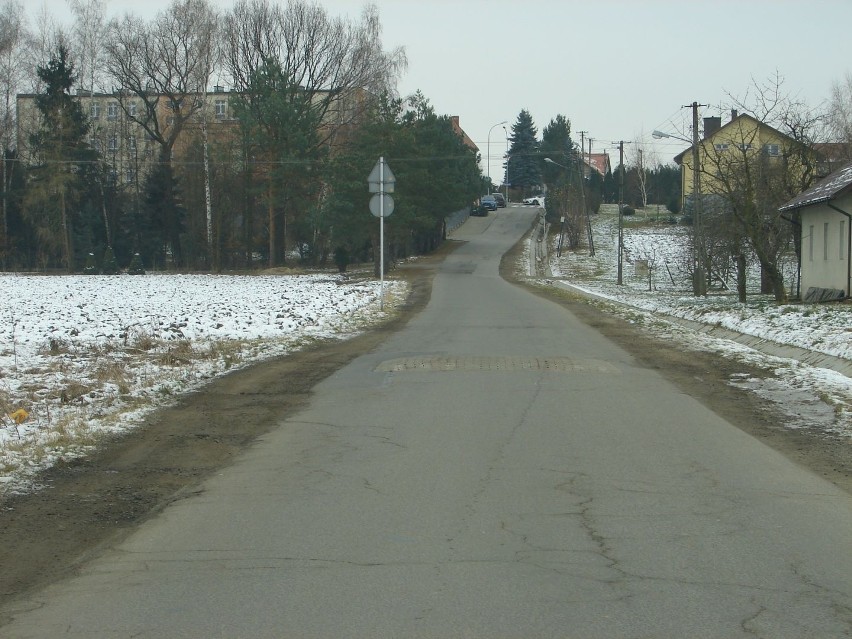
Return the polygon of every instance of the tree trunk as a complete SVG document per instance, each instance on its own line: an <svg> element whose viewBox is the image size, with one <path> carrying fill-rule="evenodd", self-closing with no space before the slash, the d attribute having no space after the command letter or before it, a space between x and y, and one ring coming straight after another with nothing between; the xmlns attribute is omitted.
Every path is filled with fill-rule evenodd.
<svg viewBox="0 0 852 639"><path fill-rule="evenodd" d="M764 284L768 290L766 292L772 293L776 302L781 303L786 303L788 299L788 295L783 282L783 276L776 266L772 264L762 264L761 281L762 293Z"/></svg>
<svg viewBox="0 0 852 639"><path fill-rule="evenodd" d="M745 255L739 253L736 258L737 274L737 285L738 301L741 303L745 303L747 299L747 291L746 286L747 282L746 261Z"/></svg>
<svg viewBox="0 0 852 639"><path fill-rule="evenodd" d="M213 243L213 220L210 175L208 133L207 126L206 115L203 115L201 124L203 155L204 187L205 199L206 223L206 238L208 257L207 259L208 267L213 270L217 270L218 265Z"/></svg>
<svg viewBox="0 0 852 639"><path fill-rule="evenodd" d="M276 245L276 226L275 213L271 187L267 188L268 218L268 231L269 235L268 240L268 267L273 268L275 264L277 248Z"/></svg>
<svg viewBox="0 0 852 639"><path fill-rule="evenodd" d="M2 159L2 226L2 244L0 244L0 267L6 271L10 245L8 233L8 191L10 179L7 173L7 160L4 147L2 151L5 155Z"/></svg>
<svg viewBox="0 0 852 639"><path fill-rule="evenodd" d="M773 292L773 286L771 276L766 266L761 264L760 290L761 294L768 294Z"/></svg>
<svg viewBox="0 0 852 639"><path fill-rule="evenodd" d="M65 266L69 274L73 273L73 250L71 229L67 213L66 200L66 195L63 187L60 191L60 204L61 218L64 237Z"/></svg>

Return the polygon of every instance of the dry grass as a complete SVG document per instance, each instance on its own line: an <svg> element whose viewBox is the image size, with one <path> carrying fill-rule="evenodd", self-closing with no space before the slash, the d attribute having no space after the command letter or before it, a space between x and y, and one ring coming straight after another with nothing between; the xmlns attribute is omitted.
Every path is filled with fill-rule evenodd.
<svg viewBox="0 0 852 639"><path fill-rule="evenodd" d="M128 395L131 391L131 380L128 374L128 369L127 362L119 360L98 361L91 378L96 381L102 386L109 384L113 385L117 388L119 395Z"/></svg>
<svg viewBox="0 0 852 639"><path fill-rule="evenodd" d="M196 358L195 350L191 341L183 339L168 343L165 351L159 353L154 356L154 362L159 365L166 366L183 366L187 365Z"/></svg>

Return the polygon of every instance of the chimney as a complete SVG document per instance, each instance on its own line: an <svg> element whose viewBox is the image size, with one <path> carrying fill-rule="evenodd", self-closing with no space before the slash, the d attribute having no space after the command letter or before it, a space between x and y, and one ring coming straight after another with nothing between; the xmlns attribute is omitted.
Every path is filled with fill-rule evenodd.
<svg viewBox="0 0 852 639"><path fill-rule="evenodd" d="M738 116L738 111L735 109L731 109L731 113L730 111L731 117L731 121L735 120Z"/></svg>
<svg viewBox="0 0 852 639"><path fill-rule="evenodd" d="M721 128L721 117L707 117L703 118L704 126L704 139L708 138Z"/></svg>

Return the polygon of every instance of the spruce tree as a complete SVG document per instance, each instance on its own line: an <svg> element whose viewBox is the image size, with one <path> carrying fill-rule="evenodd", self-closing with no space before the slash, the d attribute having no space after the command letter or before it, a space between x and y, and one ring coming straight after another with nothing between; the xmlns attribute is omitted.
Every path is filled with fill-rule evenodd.
<svg viewBox="0 0 852 639"><path fill-rule="evenodd" d="M134 255L126 272L131 275L145 275L145 270L143 265L142 258L138 252L134 254Z"/></svg>
<svg viewBox="0 0 852 639"><path fill-rule="evenodd" d="M509 170L511 183L514 189L520 187L526 194L536 189L542 184L540 165L542 160L539 151L539 144L537 138L537 131L530 113L526 110L522 110L512 128L512 133L510 137L510 165Z"/></svg>
<svg viewBox="0 0 852 639"><path fill-rule="evenodd" d="M37 161L30 171L31 179L24 213L37 230L42 251L55 257L59 256L66 269L74 271L74 227L78 203L85 186L83 179L89 165L96 157L86 143L89 124L80 104L69 93L77 80L67 47L60 43L56 52L46 65L37 68L37 74L45 86L44 92L34 99L41 118L39 129L29 137Z"/></svg>

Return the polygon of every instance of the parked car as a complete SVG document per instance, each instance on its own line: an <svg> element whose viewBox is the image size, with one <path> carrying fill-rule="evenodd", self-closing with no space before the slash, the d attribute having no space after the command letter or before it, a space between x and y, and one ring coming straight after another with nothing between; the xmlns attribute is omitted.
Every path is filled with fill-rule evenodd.
<svg viewBox="0 0 852 639"><path fill-rule="evenodd" d="M502 208L506 208L506 200L503 194L498 192L490 194L496 200L498 207Z"/></svg>
<svg viewBox="0 0 852 639"><path fill-rule="evenodd" d="M480 201L481 205L489 210L494 211L498 208L498 204L496 199L491 195L484 195Z"/></svg>
<svg viewBox="0 0 852 639"><path fill-rule="evenodd" d="M480 204L475 203L471 205L470 214L471 216L486 217L488 214L488 209Z"/></svg>
<svg viewBox="0 0 852 639"><path fill-rule="evenodd" d="M539 206L540 207L544 207L545 197L540 195L536 195L523 199L523 204Z"/></svg>

